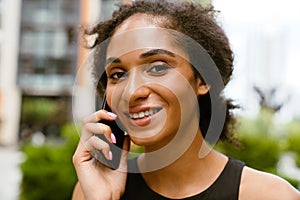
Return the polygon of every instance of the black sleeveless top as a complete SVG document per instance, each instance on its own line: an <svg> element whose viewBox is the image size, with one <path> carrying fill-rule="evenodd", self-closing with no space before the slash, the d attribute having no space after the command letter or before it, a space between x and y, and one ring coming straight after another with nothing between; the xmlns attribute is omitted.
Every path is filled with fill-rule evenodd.
<svg viewBox="0 0 300 200"><path fill-rule="evenodd" d="M183 198L183 200L238 200L240 182L242 171L244 166L243 162L230 158L229 159L223 170L220 175L212 185L208 188L202 192L191 197ZM121 200L172 200L169 198L167 198L155 192L147 186L140 173L128 173L127 181L126 185L125 192ZM129 161L129 167L137 170L138 168L137 163L137 159L133 159Z"/></svg>

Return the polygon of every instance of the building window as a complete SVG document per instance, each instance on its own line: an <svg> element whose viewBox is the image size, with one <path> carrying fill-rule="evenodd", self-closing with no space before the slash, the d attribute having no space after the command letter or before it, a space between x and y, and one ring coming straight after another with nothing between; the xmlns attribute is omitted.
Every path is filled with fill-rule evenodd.
<svg viewBox="0 0 300 200"><path fill-rule="evenodd" d="M55 92L59 93L63 90L68 90L73 84L76 70L77 52L78 45L77 38L77 28L79 23L80 9L80 0L38 0L23 0L22 5L21 29L20 42L19 64L18 79L19 86L26 92L34 92L38 89L47 95L47 91Z"/></svg>

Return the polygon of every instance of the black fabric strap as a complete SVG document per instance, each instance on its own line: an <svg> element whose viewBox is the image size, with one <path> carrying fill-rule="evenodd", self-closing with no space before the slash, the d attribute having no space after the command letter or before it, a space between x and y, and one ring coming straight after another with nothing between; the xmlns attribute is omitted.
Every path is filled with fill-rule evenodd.
<svg viewBox="0 0 300 200"><path fill-rule="evenodd" d="M202 199L209 200L238 200L240 180L241 180L241 176L244 165L244 163L235 159L229 158L229 159L222 172L215 182L207 189L200 193L191 197L185 198L181 200L198 200ZM172 200L162 196L156 193L147 186L140 173L129 173L128 176L126 186L125 193L121 199L124 200ZM128 165L131 171L138 171L137 158L129 160Z"/></svg>

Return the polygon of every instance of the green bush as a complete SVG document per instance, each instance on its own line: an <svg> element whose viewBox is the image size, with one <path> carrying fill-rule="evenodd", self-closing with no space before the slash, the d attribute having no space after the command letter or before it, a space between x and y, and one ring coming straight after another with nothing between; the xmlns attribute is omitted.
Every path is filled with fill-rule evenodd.
<svg viewBox="0 0 300 200"><path fill-rule="evenodd" d="M65 99L56 99L37 97L25 97L27 96L23 97L21 116L21 122L26 124L33 125L38 125L43 126L49 124L62 124L66 123L69 119L69 115L68 110L70 110L69 105L69 101Z"/></svg>
<svg viewBox="0 0 300 200"><path fill-rule="evenodd" d="M287 144L287 151L291 151L295 153L296 155L296 162L298 167L300 168L300 120L294 120L287 124L286 129L288 135Z"/></svg>
<svg viewBox="0 0 300 200"><path fill-rule="evenodd" d="M285 125L281 125L275 124L273 118L275 113L272 113L267 110L262 109L258 116L255 118L250 119L244 118L238 118L239 126L236 131L236 135L240 143L240 147L234 147L233 145L221 142L217 144L215 148L229 156L241 160L246 163L247 166L260 170L279 175L288 181L297 188L300 183L292 177L285 177L277 171L277 165L281 155L287 152L292 152L296 154L296 161L299 168L300 166L300 120L295 120Z"/></svg>
<svg viewBox="0 0 300 200"><path fill-rule="evenodd" d="M79 137L73 125L65 125L62 130L62 134L64 138L64 142L60 144L54 144L48 143L42 146L35 146L29 143L22 148L26 157L25 161L21 164L21 168L23 175L21 186L21 200L38 200L42 199L46 200L71 199L72 191L77 179L75 171L72 162L72 156L77 145Z"/></svg>
<svg viewBox="0 0 300 200"><path fill-rule="evenodd" d="M241 144L241 148L236 148L231 145L225 144L218 144L219 148L226 154L240 160L245 161L246 165L252 167L256 169L274 173L276 170L277 164L281 151L281 144L279 141L279 136L280 134L275 131L273 123L273 113L267 110L262 109L258 116L252 119L243 118L239 118L239 126L237 129L237 136Z"/></svg>
<svg viewBox="0 0 300 200"><path fill-rule="evenodd" d="M240 138L241 147L238 148L228 144L222 143L218 144L218 148L224 153L229 156L243 161L248 166L256 169L265 171L273 173L276 172L277 163L279 159L280 153L280 147L277 140L270 138L262 138L254 136L247 136Z"/></svg>

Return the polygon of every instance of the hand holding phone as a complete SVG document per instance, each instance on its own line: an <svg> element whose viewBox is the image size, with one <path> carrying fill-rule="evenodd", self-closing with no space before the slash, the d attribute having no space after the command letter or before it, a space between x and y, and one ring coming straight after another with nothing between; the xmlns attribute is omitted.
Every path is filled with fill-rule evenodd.
<svg viewBox="0 0 300 200"><path fill-rule="evenodd" d="M100 162L106 166L114 170L118 169L122 152L122 149L124 141L124 132L118 125L114 119L114 121L104 120L100 120L99 123L102 123L108 125L111 129L116 138L116 142L115 144L111 143L107 140L103 134L97 134L96 136L100 138L102 140L109 144L110 148L110 150L112 153L112 160L108 160L104 155L102 151L96 149L93 153L93 157ZM103 103L101 109L107 110L107 111L111 112L111 110L106 101L106 96L104 95Z"/></svg>

